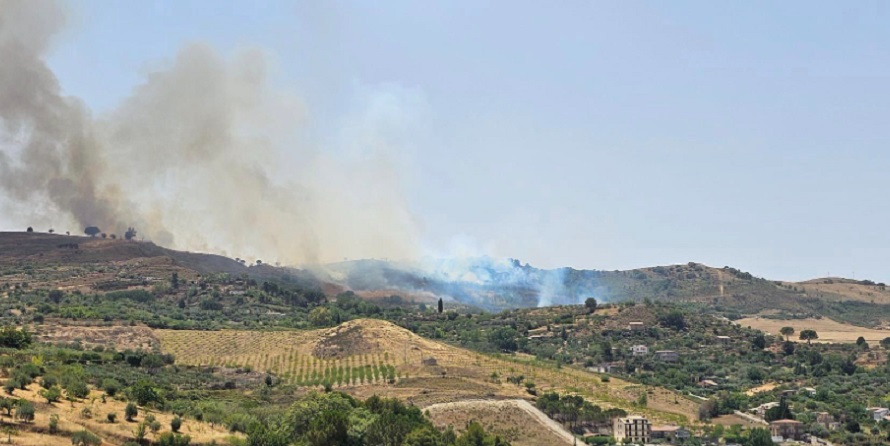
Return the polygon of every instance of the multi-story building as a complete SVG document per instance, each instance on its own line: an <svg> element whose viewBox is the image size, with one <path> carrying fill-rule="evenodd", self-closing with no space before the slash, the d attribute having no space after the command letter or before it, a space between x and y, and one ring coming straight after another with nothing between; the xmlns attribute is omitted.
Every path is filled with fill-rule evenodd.
<svg viewBox="0 0 890 446"><path fill-rule="evenodd" d="M632 415L621 418L616 418L613 423L613 435L617 442L622 443L627 439L632 443L648 443L651 439L651 423L647 418L636 415Z"/></svg>

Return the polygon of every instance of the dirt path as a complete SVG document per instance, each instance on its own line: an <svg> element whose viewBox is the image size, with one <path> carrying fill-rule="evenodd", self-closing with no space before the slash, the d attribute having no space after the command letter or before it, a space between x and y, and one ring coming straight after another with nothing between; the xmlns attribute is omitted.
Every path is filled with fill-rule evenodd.
<svg viewBox="0 0 890 446"><path fill-rule="evenodd" d="M464 401L435 404L427 407L423 410L428 410L432 413L439 411L450 410L473 409L495 408L502 407L512 407L520 410L532 417L540 424L557 437L564 440L565 444L574 444L576 438L560 424L550 418L527 401L519 399L513 400L468 400Z"/></svg>

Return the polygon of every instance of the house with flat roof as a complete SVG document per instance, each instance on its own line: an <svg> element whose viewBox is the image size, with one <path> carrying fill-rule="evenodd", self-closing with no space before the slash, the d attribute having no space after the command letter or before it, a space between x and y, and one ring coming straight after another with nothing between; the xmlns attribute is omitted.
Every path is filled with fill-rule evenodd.
<svg viewBox="0 0 890 446"><path fill-rule="evenodd" d="M784 440L801 440L803 433L803 425L801 422L794 420L784 419L782 420L777 420L770 423L770 432L772 437L780 437Z"/></svg>
<svg viewBox="0 0 890 446"><path fill-rule="evenodd" d="M683 427L674 425L660 425L651 427L651 437L653 440L662 439L672 442L679 440L681 441L687 439L691 436L691 432Z"/></svg>
<svg viewBox="0 0 890 446"><path fill-rule="evenodd" d="M645 356L649 354L649 349L647 346L643 345L635 345L631 347L632 355L635 356Z"/></svg>
<svg viewBox="0 0 890 446"><path fill-rule="evenodd" d="M662 350L655 352L655 358L660 361L667 362L677 362L679 359L679 353L675 351L671 350Z"/></svg>
<svg viewBox="0 0 890 446"><path fill-rule="evenodd" d="M882 420L886 416L890 415L890 409L881 407L869 407L865 410L870 413L874 421L878 422Z"/></svg>

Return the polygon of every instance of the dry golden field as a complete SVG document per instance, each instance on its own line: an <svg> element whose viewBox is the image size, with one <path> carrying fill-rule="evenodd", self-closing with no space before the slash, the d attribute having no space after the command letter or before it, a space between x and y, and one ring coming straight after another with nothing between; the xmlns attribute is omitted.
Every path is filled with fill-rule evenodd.
<svg viewBox="0 0 890 446"><path fill-rule="evenodd" d="M790 326L795 329L795 333L791 336L791 340L799 342L798 336L801 330L812 329L817 332L819 339L813 342L838 343L846 343L855 342L859 336L864 337L867 342L874 344L885 338L890 336L890 330L877 330L841 323L827 318L815 319L799 319L783 320L755 317L737 320L737 324L761 330L778 336L781 327Z"/></svg>
<svg viewBox="0 0 890 446"><path fill-rule="evenodd" d="M36 393L40 386L32 383L27 390L16 390L14 398L25 399L33 402L36 409L35 420L28 424L12 422L11 418L4 416L0 417L4 423L13 423L17 432L12 437L14 445L25 446L56 446L71 445L71 434L83 430L88 430L101 438L104 445L119 445L134 438L134 431L146 414L142 407L133 422L126 422L124 415L126 403L108 398L106 402L102 401L103 392L94 390L88 399L73 402L65 401L49 404ZM208 444L215 441L218 445L227 445L232 435L222 426L212 427L208 424L189 419L182 419L180 433L190 436L194 445ZM156 434L148 433L146 438L153 439L162 433L170 431L170 424L173 414L151 411L163 428ZM59 415L59 432L55 436L48 433L49 418L53 415ZM113 424L106 421L109 413L117 413L117 421ZM89 408L92 415L87 419L83 414L84 408ZM2 439L5 444L7 439L5 434Z"/></svg>

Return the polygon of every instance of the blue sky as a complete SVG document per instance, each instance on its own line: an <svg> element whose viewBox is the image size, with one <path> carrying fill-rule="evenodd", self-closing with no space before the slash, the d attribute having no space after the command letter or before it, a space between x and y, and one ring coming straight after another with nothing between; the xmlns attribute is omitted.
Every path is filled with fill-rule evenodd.
<svg viewBox="0 0 890 446"><path fill-rule="evenodd" d="M794 280L830 274L890 281L890 234L887 230L890 151L890 5L885 2L479 2L309 2L83 1L70 3L70 24L57 39L47 59L67 94L82 98L97 115L113 109L148 73L167 64L184 44L204 41L228 56L245 47L263 48L275 62L274 83L302 95L312 113L312 131L324 138L336 138L334 123L354 110L357 89L393 89L413 99L405 125L411 128L407 197L426 245L439 253L461 244L492 255L515 257L539 266L615 269L692 261L735 266L769 278Z"/></svg>

